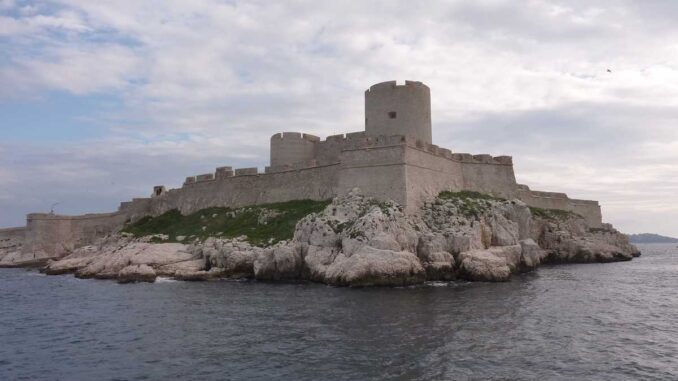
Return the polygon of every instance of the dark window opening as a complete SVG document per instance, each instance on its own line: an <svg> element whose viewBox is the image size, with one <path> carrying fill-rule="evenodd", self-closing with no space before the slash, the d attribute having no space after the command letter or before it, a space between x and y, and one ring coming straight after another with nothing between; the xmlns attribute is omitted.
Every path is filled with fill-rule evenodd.
<svg viewBox="0 0 678 381"><path fill-rule="evenodd" d="M390 111L392 112L388 112L388 115L390 119L395 119L397 115L398 114L394 111Z"/></svg>

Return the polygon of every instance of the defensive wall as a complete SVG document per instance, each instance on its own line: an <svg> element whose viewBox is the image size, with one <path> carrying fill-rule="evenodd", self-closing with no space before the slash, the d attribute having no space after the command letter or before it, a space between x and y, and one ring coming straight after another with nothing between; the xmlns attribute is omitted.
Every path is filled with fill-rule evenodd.
<svg viewBox="0 0 678 381"><path fill-rule="evenodd" d="M27 219L25 252L44 252L51 256L57 256L92 242L98 237L117 231L127 222L134 221L146 215L158 215L173 209L187 214L209 207L237 207L301 199L324 200L343 194L357 187L366 195L383 200L393 200L403 205L408 212L416 212L423 202L433 199L442 191L476 191L506 198L517 198L534 207L568 210L580 214L594 227L602 225L600 207L596 201L570 199L562 193L532 191L526 186L516 183L511 157L458 153L405 136L368 136L364 132L331 136L323 141L312 139L316 158L308 155L286 156L294 160L300 159L304 161L266 167L263 173L254 168L219 167L214 172L187 177L181 188L166 190L164 186L155 186L151 197L121 203L119 210L114 213L67 216L48 214L29 214ZM295 136L284 133L273 137ZM19 229L11 231L16 235L22 234Z"/></svg>
<svg viewBox="0 0 678 381"><path fill-rule="evenodd" d="M303 162L316 158L316 144L320 139L316 136L294 132L286 132L273 135L270 140L270 160L272 166L294 163Z"/></svg>
<svg viewBox="0 0 678 381"><path fill-rule="evenodd" d="M17 227L15 228L10 228L0 229L0 250L12 251L21 247L24 241L25 235L25 227Z"/></svg>
<svg viewBox="0 0 678 381"><path fill-rule="evenodd" d="M93 243L96 239L119 230L127 220L125 213L115 212L114 213L88 214L77 216L66 216L44 213L35 213L27 215L27 223L25 231L25 240L23 251L29 253L38 253L42 256L52 257L67 253L78 247Z"/></svg>
<svg viewBox="0 0 678 381"><path fill-rule="evenodd" d="M546 209L559 209L573 212L580 215L585 218L591 227L598 228L602 226L602 213L598 201L589 200L573 199L569 198L565 193L536 191L532 190L527 185L518 184L517 189L518 189L516 197L530 206Z"/></svg>
<svg viewBox="0 0 678 381"><path fill-rule="evenodd" d="M158 215L174 208L185 214L212 206L235 207L301 199L324 200L343 194L357 187L366 195L380 199L391 199L403 205L409 212L415 212L424 202L433 198L443 191L476 191L505 198L519 198L531 206L575 211L588 219L591 225L600 225L600 207L596 201L570 199L564 194L534 191L516 183L511 156L472 155L465 153L458 153L405 136L369 136L363 132L330 136L325 140L310 139L315 146L316 157L304 156L303 161L269 166L262 173L255 168L218 167L215 172L186 177L183 187L166 191L163 186L155 187L152 198L138 199L121 205L121 211L125 211L131 220L147 214ZM275 139L285 136L295 136L290 133L274 134Z"/></svg>
<svg viewBox="0 0 678 381"><path fill-rule="evenodd" d="M98 237L117 231L126 223L148 215L158 215L173 209L188 214L207 207L237 207L301 199L326 200L359 187L365 195L382 200L393 200L404 206L408 213L416 212L425 201L433 199L442 191L475 191L509 199L517 198L534 207L568 210L580 214L594 227L602 226L600 207L596 201L570 199L564 193L538 192L516 182L511 156L472 155L467 153L456 153L432 144L430 89L421 82L407 81L402 85L390 81L372 85L365 93L365 131L329 136L324 141L313 135L296 132L284 132L273 135L270 141L270 165L261 172L256 168L219 167L213 172L187 177L181 188L167 190L162 184L154 187L151 196L122 203L116 213L63 216L51 214L28 214L26 229L0 231L0 238L17 241L22 234L25 238L24 252L39 252L57 256L92 242Z"/></svg>

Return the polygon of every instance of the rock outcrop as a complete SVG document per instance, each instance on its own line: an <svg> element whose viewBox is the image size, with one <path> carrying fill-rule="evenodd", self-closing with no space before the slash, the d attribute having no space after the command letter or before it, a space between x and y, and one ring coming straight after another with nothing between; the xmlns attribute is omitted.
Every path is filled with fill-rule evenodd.
<svg viewBox="0 0 678 381"><path fill-rule="evenodd" d="M44 266L45 264L50 258L44 251L24 252L23 247L23 238L15 237L10 238L0 239L0 268L5 267L27 267Z"/></svg>
<svg viewBox="0 0 678 381"><path fill-rule="evenodd" d="M132 265L125 267L118 272L117 278L119 283L147 282L154 282L156 279L156 272L151 266L144 264L139 265Z"/></svg>
<svg viewBox="0 0 678 381"><path fill-rule="evenodd" d="M155 243L120 235L103 239L95 245L82 247L62 259L50 261L44 269L47 274L75 273L78 277L111 278L120 282L153 281L158 275L185 280L204 280L229 277L258 279L265 281L295 281L304 280L343 286L405 286L430 281L446 281L458 279L473 281L507 281L515 273L533 270L545 262L603 262L629 260L640 253L624 236L609 225L594 229L588 227L584 218L572 213L533 213L522 201L497 199L477 194L443 194L433 202L425 204L418 214L406 215L400 206L391 202L379 202L363 196L356 190L336 199L321 212L308 215L297 223L293 238L268 247L259 247L249 244L245 236L234 239L209 238L203 242L181 243Z"/></svg>

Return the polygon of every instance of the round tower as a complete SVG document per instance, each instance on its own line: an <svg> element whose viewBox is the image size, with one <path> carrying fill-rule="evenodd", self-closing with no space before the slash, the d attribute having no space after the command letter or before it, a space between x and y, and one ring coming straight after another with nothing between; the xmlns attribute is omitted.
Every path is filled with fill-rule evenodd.
<svg viewBox="0 0 678 381"><path fill-rule="evenodd" d="M315 158L316 154L316 143L320 140L316 136L294 132L285 132L272 135L270 143L270 166L276 166L288 164L292 164L309 161Z"/></svg>
<svg viewBox="0 0 678 381"><path fill-rule="evenodd" d="M372 85L365 93L365 128L367 135L373 136L386 135L405 135L432 145L431 109L430 94L430 88L421 82L411 81L406 81L404 85L397 85L396 81L389 81Z"/></svg>

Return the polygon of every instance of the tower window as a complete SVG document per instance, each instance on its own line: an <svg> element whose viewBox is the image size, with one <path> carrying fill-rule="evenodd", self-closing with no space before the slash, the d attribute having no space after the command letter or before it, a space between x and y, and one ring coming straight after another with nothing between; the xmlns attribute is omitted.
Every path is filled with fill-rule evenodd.
<svg viewBox="0 0 678 381"><path fill-rule="evenodd" d="M390 111L392 112L388 112L388 115L390 119L395 119L397 115L398 114L394 111Z"/></svg>

